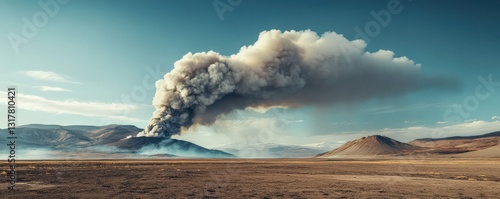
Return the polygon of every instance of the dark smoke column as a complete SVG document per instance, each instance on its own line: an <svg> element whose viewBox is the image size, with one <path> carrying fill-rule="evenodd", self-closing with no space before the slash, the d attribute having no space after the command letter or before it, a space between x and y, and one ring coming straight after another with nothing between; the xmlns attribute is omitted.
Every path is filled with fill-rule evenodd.
<svg viewBox="0 0 500 199"><path fill-rule="evenodd" d="M139 133L138 136L158 136L169 137L179 133L182 127L188 127L192 125L194 116L204 112L208 106L212 104L226 94L234 92L236 81L223 57L213 51L206 53L199 53L193 54L189 53L180 60L175 63L174 69L165 75L164 79L156 82L156 94L153 101L156 110L144 132Z"/></svg>
<svg viewBox="0 0 500 199"><path fill-rule="evenodd" d="M174 69L165 75L163 79L156 82L156 92L153 103L156 109L148 125L143 132L139 133L138 136L156 136L168 137L180 133L182 127L188 127L192 125L195 115L205 112L206 108L225 95L234 92L237 81L227 63L225 58L212 51L207 53L187 54L180 60L175 63Z"/></svg>
<svg viewBox="0 0 500 199"><path fill-rule="evenodd" d="M393 51L381 50L374 53L365 52L366 43L361 40L350 41L340 35L330 31L320 36L311 30L299 31L286 31L273 30L262 32L256 42L252 45L242 47L236 55L222 56L212 51L194 54L188 53L174 64L174 69L165 75L164 79L156 81L156 93L152 103L156 109L147 127L136 136L170 137L195 124L212 124L219 115L228 113L236 109L244 109L250 107L266 108L275 106L286 107L297 107L305 105L333 105L340 102L355 102L377 97L393 96L428 88L455 88L457 83L454 79L446 77L427 77L420 74L420 65L405 57L394 57Z"/></svg>

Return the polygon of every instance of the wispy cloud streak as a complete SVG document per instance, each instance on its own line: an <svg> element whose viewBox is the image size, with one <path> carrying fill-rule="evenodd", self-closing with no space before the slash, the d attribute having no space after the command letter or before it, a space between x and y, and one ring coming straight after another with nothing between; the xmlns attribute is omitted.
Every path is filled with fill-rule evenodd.
<svg viewBox="0 0 500 199"><path fill-rule="evenodd" d="M64 75L58 73L46 71L20 71L19 73L28 77L39 80L50 81L56 82L71 83L75 83L77 84L81 82L78 82L72 81L70 78Z"/></svg>
<svg viewBox="0 0 500 199"><path fill-rule="evenodd" d="M39 96L18 94L17 98L20 109L30 110L31 111L40 111L55 114L66 114L75 115L98 118L102 118L122 121L135 122L146 122L138 118L128 117L130 112L138 110L140 107L137 105L119 103L89 102L73 100L52 100ZM5 104L7 103L6 99L1 98L0 103ZM5 92L0 92L1 97L8 94Z"/></svg>

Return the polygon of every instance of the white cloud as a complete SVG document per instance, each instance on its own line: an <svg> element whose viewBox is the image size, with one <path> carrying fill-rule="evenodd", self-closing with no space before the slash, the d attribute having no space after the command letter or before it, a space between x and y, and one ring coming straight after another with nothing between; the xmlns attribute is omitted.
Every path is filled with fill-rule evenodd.
<svg viewBox="0 0 500 199"><path fill-rule="evenodd" d="M38 111L56 114L66 114L107 119L132 122L144 122L146 121L136 118L126 116L131 112L137 110L140 106L135 105L120 103L87 102L85 102L74 100L50 100L40 96L17 94L18 105L19 104L18 108L33 111ZM0 103L7 104L6 98L0 98ZM1 96L7 95L7 93L0 91Z"/></svg>
<svg viewBox="0 0 500 199"><path fill-rule="evenodd" d="M53 72L45 71L21 71L20 73L26 76L36 79L41 80L58 82L71 83L78 83L80 82L75 82L70 80L70 78L64 75Z"/></svg>
<svg viewBox="0 0 500 199"><path fill-rule="evenodd" d="M479 120L475 119L468 119L463 121L465 122L463 123L471 123Z"/></svg>
<svg viewBox="0 0 500 199"><path fill-rule="evenodd" d="M42 86L37 86L33 87L41 91L46 91L61 92L71 92L72 90L67 89L58 87Z"/></svg>
<svg viewBox="0 0 500 199"><path fill-rule="evenodd" d="M334 123L330 123L330 125L337 126L349 126L357 124L358 123L350 122L332 122Z"/></svg>

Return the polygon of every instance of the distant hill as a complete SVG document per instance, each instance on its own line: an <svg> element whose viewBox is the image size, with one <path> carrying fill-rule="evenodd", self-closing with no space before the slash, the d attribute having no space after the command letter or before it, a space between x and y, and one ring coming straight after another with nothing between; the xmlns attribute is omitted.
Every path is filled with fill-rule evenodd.
<svg viewBox="0 0 500 199"><path fill-rule="evenodd" d="M136 137L125 139L128 136L137 134L141 129L131 125L82 126L82 125L63 126L57 125L50 125L32 124L19 127L15 129L17 138L16 143L20 149L30 149L30 151L41 151L51 154L62 154L63 157L68 154L75 155L75 153L81 153L77 156L87 156L82 153L89 154L94 153L110 156L118 154L124 155L129 154L127 157L141 157L145 156L158 157L180 156L185 157L210 158L227 158L236 157L228 153L216 150L211 150L186 141L162 138ZM7 129L0 129L0 134L8 135ZM7 142L6 137L0 137L2 144ZM94 157L102 157L95 154Z"/></svg>
<svg viewBox="0 0 500 199"><path fill-rule="evenodd" d="M109 125L104 128L102 128L94 129L90 131L90 135L94 141L94 144L97 145L108 144L120 141L122 139L128 136L133 136L137 134L139 132L143 130L132 125Z"/></svg>
<svg viewBox="0 0 500 199"><path fill-rule="evenodd" d="M326 153L319 154L315 157L326 158L371 158L397 156L414 154L423 157L472 157L477 158L500 157L500 132L494 132L481 135L471 136L457 136L442 138L431 138L417 139L408 143L403 143L393 139L383 136L377 135L365 137L348 142L340 147Z"/></svg>
<svg viewBox="0 0 500 199"><path fill-rule="evenodd" d="M25 148L30 147L36 148L38 147L56 149L75 148L79 148L91 145L93 141L90 137L86 136L87 132L79 130L71 130L64 128L60 126L56 126L49 128L43 128L21 127L16 128L15 132L18 139L15 141ZM7 134L7 130L0 130L0 133ZM2 137L1 139L6 139Z"/></svg>
<svg viewBox="0 0 500 199"><path fill-rule="evenodd" d="M133 138L123 139L117 142L111 143L110 146L114 146L120 149L125 150L129 150L130 152L149 155L153 155L166 154L170 155L186 157L209 158L233 158L237 156L218 150L211 150L189 142L180 140L158 137L131 137Z"/></svg>
<svg viewBox="0 0 500 199"><path fill-rule="evenodd" d="M29 124L27 125L20 126L17 128L25 128L44 129L48 129L63 128L75 131L90 131L92 130L102 128L107 126L95 126L81 125L70 125L66 126L56 125L36 124ZM113 125L108 125L108 126L112 126Z"/></svg>
<svg viewBox="0 0 500 199"><path fill-rule="evenodd" d="M215 149L223 151L245 158L253 158L257 157L262 158L298 158L313 157L317 154L330 150L322 146L305 146L287 145L283 145L271 143L246 144L238 143L232 144L215 147L213 148Z"/></svg>
<svg viewBox="0 0 500 199"><path fill-rule="evenodd" d="M403 143L385 136L377 135L372 136L364 137L346 143L338 148L328 152L319 155L316 157L327 158L344 158L361 157L365 157L370 158L379 155L393 155L407 153L418 149L421 147L414 146L409 144Z"/></svg>
<svg viewBox="0 0 500 199"><path fill-rule="evenodd" d="M417 139L413 141L432 141L449 140L457 140L472 139L483 138L496 137L500 137L500 131L496 131L498 132L494 132L480 135L468 136L456 136L441 138L427 138Z"/></svg>
<svg viewBox="0 0 500 199"><path fill-rule="evenodd" d="M422 147L431 148L442 151L446 153L459 153L480 150L488 148L494 146L498 145L500 140L500 132L494 132L481 135L471 136L457 136L441 138L437 138L433 139L431 138L417 139L411 142L409 142L410 144Z"/></svg>

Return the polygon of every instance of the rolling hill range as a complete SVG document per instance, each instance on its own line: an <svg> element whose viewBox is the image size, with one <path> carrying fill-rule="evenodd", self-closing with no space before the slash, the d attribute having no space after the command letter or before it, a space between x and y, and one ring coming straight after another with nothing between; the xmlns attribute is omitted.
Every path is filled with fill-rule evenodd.
<svg viewBox="0 0 500 199"><path fill-rule="evenodd" d="M215 149L227 152L238 156L244 158L256 158L254 157L263 158L301 158L314 157L316 154L331 150L335 144L326 143L326 146L306 145L307 146L287 145L283 145L271 143L245 144L240 143L231 144L215 147L213 148Z"/></svg>
<svg viewBox="0 0 500 199"><path fill-rule="evenodd" d="M126 137L135 135L143 129L130 125L85 126L79 125L65 126L32 124L16 128L16 146L21 154L30 152L31 156L24 155L25 158L91 157L129 158L150 157L183 157L206 158L232 158L237 156L247 158L305 158L309 157L332 158L372 158L414 155L421 157L458 157L471 158L500 157L500 132L496 132L473 136L459 136L443 138L424 138L405 143L380 135L369 136L348 142L337 148L333 149L339 143L319 143L300 146L271 144L273 143L244 145L240 144L230 144L208 149L187 141L155 137ZM8 134L6 129L0 129L0 133L4 135ZM0 142L7 143L6 137L0 137ZM7 148L3 147L0 151L6 153Z"/></svg>
<svg viewBox="0 0 500 199"><path fill-rule="evenodd" d="M208 149L186 141L171 139L151 137L133 137L125 140L126 137L135 135L143 130L132 125L117 125L95 126L72 125L68 126L35 124L30 124L16 128L16 134L18 138L16 142L21 151L37 154L43 152L51 155L31 155L23 154L23 157L36 158L42 157L55 158L59 157L70 158L88 157L117 158L156 157L175 157L216 158L233 158L235 153L238 157L255 158L292 158L313 157L317 154L330 150L340 144L327 142L321 143L316 143L310 146L281 145L275 144L253 144L249 145L231 144ZM0 133L8 134L6 129L0 129ZM7 142L4 137L0 137L0 142Z"/></svg>
<svg viewBox="0 0 500 199"><path fill-rule="evenodd" d="M164 138L139 137L125 138L128 136L134 135L143 130L131 125L84 126L69 126L47 125L32 124L18 127L15 131L17 136L16 145L20 152L27 151L35 152L42 151L50 153L52 158L57 158L54 154L61 156L77 153L88 154L114 155L119 154L123 157L161 156L166 157L176 156L185 157L208 158L231 158L236 156L222 151L208 149L186 141ZM0 137L0 142L7 143L6 137ZM8 134L6 129L1 129L0 133L6 135Z"/></svg>
<svg viewBox="0 0 500 199"><path fill-rule="evenodd" d="M27 125L16 128L16 136L18 137L17 142L28 147L39 148L37 147L56 149L64 149L81 148L98 145L112 143L124 138L129 135L133 135L142 130L134 126L124 125L110 125L98 127L96 126L71 126L43 125L33 124L31 125ZM7 132L4 128L1 132Z"/></svg>
<svg viewBox="0 0 500 199"><path fill-rule="evenodd" d="M316 157L323 158L374 158L409 155L417 155L420 157L462 157L477 158L500 157L500 131L486 134L473 136L458 136L432 139L432 138L417 139L408 143L403 143L385 136L377 135L370 136L351 141L331 151L317 155Z"/></svg>
<svg viewBox="0 0 500 199"><path fill-rule="evenodd" d="M434 139L430 138L418 139L408 143L413 145L428 148L433 148L437 150L433 152L449 153L447 154L461 153L474 151L481 150L498 145L500 140L500 131L481 135L471 136L458 136L443 138L438 138Z"/></svg>
<svg viewBox="0 0 500 199"><path fill-rule="evenodd" d="M233 155L219 150L207 149L198 145L186 141L159 137L131 137L133 138L123 139L118 141L110 144L110 146L114 146L118 148L118 149L127 150L134 153L138 153L144 155L173 155L185 157L199 157L222 158L232 158L237 157Z"/></svg>

